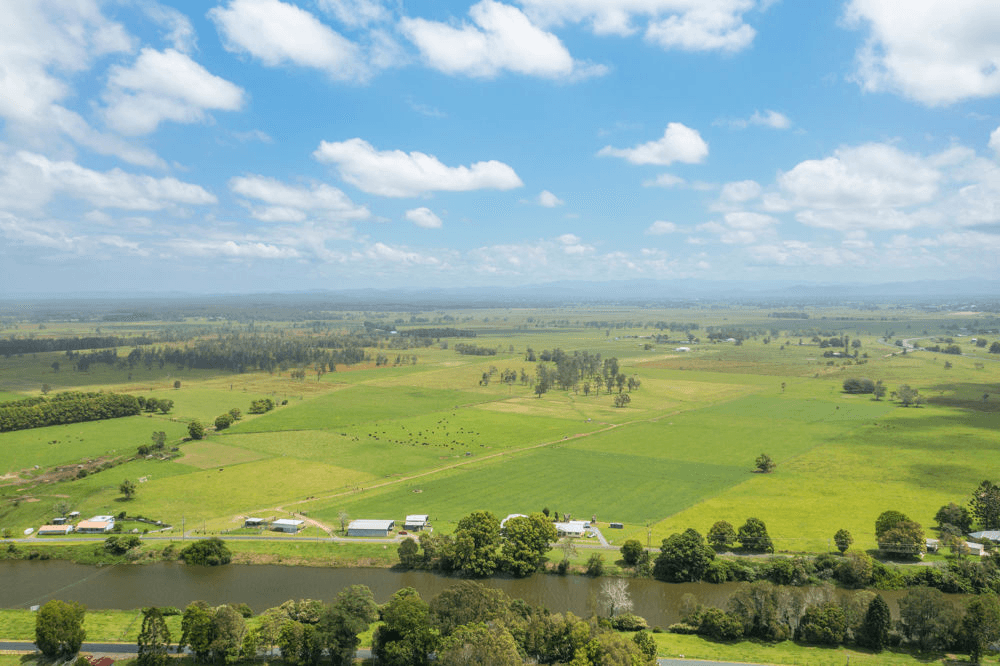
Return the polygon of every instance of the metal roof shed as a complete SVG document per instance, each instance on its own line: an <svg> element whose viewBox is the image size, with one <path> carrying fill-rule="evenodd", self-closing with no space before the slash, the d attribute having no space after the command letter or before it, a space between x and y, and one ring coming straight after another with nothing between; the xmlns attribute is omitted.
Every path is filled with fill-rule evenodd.
<svg viewBox="0 0 1000 666"><path fill-rule="evenodd" d="M274 531L289 533L297 533L304 523L302 520L284 519L279 519L271 522L270 528Z"/></svg>
<svg viewBox="0 0 1000 666"><path fill-rule="evenodd" d="M404 529L408 530L419 531L426 527L429 519L429 515L421 514L416 514L412 515L406 515L404 523Z"/></svg>
<svg viewBox="0 0 1000 666"><path fill-rule="evenodd" d="M385 537L389 536L389 532L394 528L395 520L354 520L349 524L347 534L348 536L363 537Z"/></svg>

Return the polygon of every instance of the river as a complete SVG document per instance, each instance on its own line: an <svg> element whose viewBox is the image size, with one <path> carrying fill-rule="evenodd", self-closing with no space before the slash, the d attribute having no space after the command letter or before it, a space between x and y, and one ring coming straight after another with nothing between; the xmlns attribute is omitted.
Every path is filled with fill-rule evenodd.
<svg viewBox="0 0 1000 666"><path fill-rule="evenodd" d="M257 613L291 599L313 598L329 602L343 588L357 583L369 586L378 602L383 604L398 588L414 587L426 601L460 580L424 571L397 571L389 569L296 567L272 565L230 565L219 567L196 567L174 562L96 567L60 561L13 561L0 561L0 608L24 608L53 599L81 602L91 609L130 609L148 606L175 606L181 609L193 600L203 600L212 605L246 603ZM579 576L536 575L525 579L494 578L481 581L510 595L557 612L571 611L585 617L595 611L604 579ZM647 619L650 625L665 627L679 620L680 599L689 592L702 604L724 607L739 583L717 584L701 583L671 584L649 579L628 579L635 613ZM894 613L901 591L882 592ZM795 588L817 597L823 592L816 588ZM837 589L835 594L852 594Z"/></svg>

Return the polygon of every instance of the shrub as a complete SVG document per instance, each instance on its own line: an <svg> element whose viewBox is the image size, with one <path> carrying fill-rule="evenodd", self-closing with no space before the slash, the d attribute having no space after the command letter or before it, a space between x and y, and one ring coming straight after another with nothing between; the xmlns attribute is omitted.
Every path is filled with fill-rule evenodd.
<svg viewBox="0 0 1000 666"><path fill-rule="evenodd" d="M843 392L851 394L870 394L875 392L875 382L870 379L864 378L848 378L843 383Z"/></svg>
<svg viewBox="0 0 1000 666"><path fill-rule="evenodd" d="M221 539L214 537L213 538L200 540L193 543L180 552L180 557L186 564L214 566L228 564L232 558L231 552Z"/></svg>
<svg viewBox="0 0 1000 666"><path fill-rule="evenodd" d="M593 553L587 561L586 570L586 575L595 577L600 576L604 573L604 563L603 556L598 553Z"/></svg>

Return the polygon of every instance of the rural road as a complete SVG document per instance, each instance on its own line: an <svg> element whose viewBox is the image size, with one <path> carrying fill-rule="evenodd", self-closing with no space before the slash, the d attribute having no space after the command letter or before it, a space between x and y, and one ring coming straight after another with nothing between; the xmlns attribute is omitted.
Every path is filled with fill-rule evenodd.
<svg viewBox="0 0 1000 666"><path fill-rule="evenodd" d="M127 656L135 656L137 646L133 643L84 643L81 648L81 652L93 654L101 654ZM662 666L765 666L760 664L706 661L665 658L658 658L657 663ZM0 652L24 652L28 653L35 652L36 648L33 642L19 641L0 641ZM357 650L356 657L363 659L371 659L371 650L367 649Z"/></svg>

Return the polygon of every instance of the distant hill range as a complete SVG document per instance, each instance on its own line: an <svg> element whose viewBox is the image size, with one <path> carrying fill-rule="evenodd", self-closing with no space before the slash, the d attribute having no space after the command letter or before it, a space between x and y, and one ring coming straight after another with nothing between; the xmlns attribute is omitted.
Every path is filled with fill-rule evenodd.
<svg viewBox="0 0 1000 666"><path fill-rule="evenodd" d="M317 313L322 311L380 309L400 311L417 311L447 308L541 307L606 304L646 307L687 307L709 303L725 303L771 307L909 304L935 308L990 312L1000 312L1000 282L967 280L905 282L872 284L850 283L837 284L766 281L717 281L687 279L681 280L567 281L507 287L469 287L317 290L296 292L231 294L149 293L118 294L98 293L21 295L0 298L0 315L52 320L85 313L88 319L98 315L106 321L175 318L198 316L230 316L238 310L244 319L250 311L271 312L271 318L280 318L279 312Z"/></svg>

